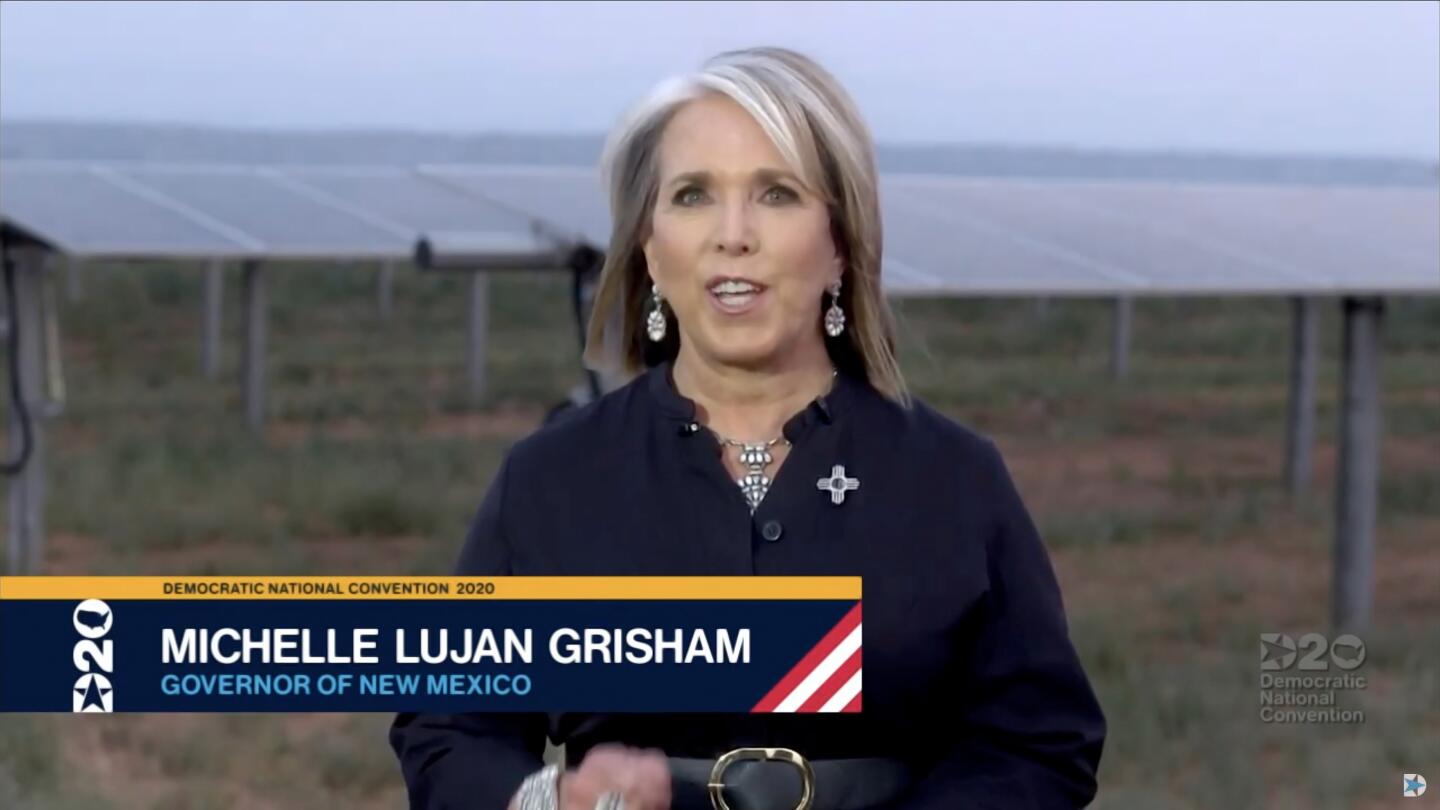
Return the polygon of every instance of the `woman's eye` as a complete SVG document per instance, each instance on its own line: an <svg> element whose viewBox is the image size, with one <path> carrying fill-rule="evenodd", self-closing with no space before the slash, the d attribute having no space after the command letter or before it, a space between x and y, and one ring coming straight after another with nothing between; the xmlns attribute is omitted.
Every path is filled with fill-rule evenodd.
<svg viewBox="0 0 1440 810"><path fill-rule="evenodd" d="M787 202L797 200L798 196L794 191L784 186L772 186L766 193L766 199L777 202Z"/></svg>
<svg viewBox="0 0 1440 810"><path fill-rule="evenodd" d="M703 198L704 194L703 190L697 187L692 186L683 189L678 192L673 199L673 202L680 205L692 205L697 203Z"/></svg>

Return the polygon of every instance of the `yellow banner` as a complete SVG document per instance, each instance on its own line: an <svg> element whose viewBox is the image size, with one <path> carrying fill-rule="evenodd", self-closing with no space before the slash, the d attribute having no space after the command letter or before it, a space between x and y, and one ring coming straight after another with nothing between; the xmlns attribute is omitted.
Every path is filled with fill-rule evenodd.
<svg viewBox="0 0 1440 810"><path fill-rule="evenodd" d="M468 599L537 600L861 600L860 577L521 577L265 576L0 576L0 600L44 600L123 599L146 600L187 599Z"/></svg>

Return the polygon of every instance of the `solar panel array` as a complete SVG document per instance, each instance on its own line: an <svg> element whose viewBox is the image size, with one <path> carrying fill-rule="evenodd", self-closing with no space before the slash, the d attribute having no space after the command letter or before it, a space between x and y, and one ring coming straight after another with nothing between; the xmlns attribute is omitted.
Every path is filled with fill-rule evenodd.
<svg viewBox="0 0 1440 810"><path fill-rule="evenodd" d="M480 242L527 247L537 255L556 255L555 242L537 236L529 218L486 199L428 178L413 170L390 168L287 168L0 162L0 217L72 255L87 258L405 259L412 256L421 234L461 230Z"/></svg>
<svg viewBox="0 0 1440 810"><path fill-rule="evenodd" d="M1072 295L1370 293L1440 292L1440 188L1253 185L1114 181L985 179L894 174L882 178L886 288L896 294ZM412 255L417 239L426 234L463 234L465 244L503 246L506 254L554 255L579 242L604 250L609 236L609 210L596 172L577 168L492 166L421 166L414 169L187 166L0 162L0 217L75 256L108 258L404 259Z"/></svg>

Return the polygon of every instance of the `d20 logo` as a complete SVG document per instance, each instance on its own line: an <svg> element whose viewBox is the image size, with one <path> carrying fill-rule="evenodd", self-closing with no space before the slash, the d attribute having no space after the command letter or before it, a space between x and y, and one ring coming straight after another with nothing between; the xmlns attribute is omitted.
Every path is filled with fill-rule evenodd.
<svg viewBox="0 0 1440 810"><path fill-rule="evenodd" d="M1261 671L1274 671L1288 669L1294 662L1297 652L1294 640L1288 634L1270 633L1262 633L1260 638L1261 642Z"/></svg>
<svg viewBox="0 0 1440 810"><path fill-rule="evenodd" d="M81 674L72 688L72 712L113 712L114 694L113 685L105 673L114 674L114 640L105 637L114 625L113 611L103 600L88 599L79 603L72 614L73 629L82 637L73 645L72 658L75 667Z"/></svg>
<svg viewBox="0 0 1440 810"><path fill-rule="evenodd" d="M78 604L73 613L72 618L75 630L83 637L89 639L99 639L106 635L113 625L113 614L108 604L103 601L95 599L87 599Z"/></svg>
<svg viewBox="0 0 1440 810"><path fill-rule="evenodd" d="M74 684L72 701L72 711L77 713L94 712L113 713L113 688L110 682L105 676L98 673L83 674Z"/></svg>
<svg viewBox="0 0 1440 810"><path fill-rule="evenodd" d="M1342 671L1352 671L1360 667L1366 659L1366 647L1362 640L1351 634L1338 635L1332 642L1323 634L1311 632L1302 635L1297 639L1285 633L1260 633L1261 655L1260 667L1262 671L1283 671L1293 667L1301 671L1329 671L1332 666Z"/></svg>

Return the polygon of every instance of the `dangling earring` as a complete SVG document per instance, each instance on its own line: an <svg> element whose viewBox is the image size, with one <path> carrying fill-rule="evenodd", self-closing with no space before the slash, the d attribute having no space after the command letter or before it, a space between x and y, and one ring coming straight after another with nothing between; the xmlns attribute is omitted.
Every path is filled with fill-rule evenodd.
<svg viewBox="0 0 1440 810"><path fill-rule="evenodd" d="M658 285L652 284L652 306L647 317L647 333L650 340L657 343L663 341L666 335L667 323L663 308L664 299L659 292Z"/></svg>
<svg viewBox="0 0 1440 810"><path fill-rule="evenodd" d="M829 290L832 297L832 301L824 316L824 328L827 335L833 338L842 334L845 328L846 319L844 313L839 304L841 283L838 279L830 285Z"/></svg>

